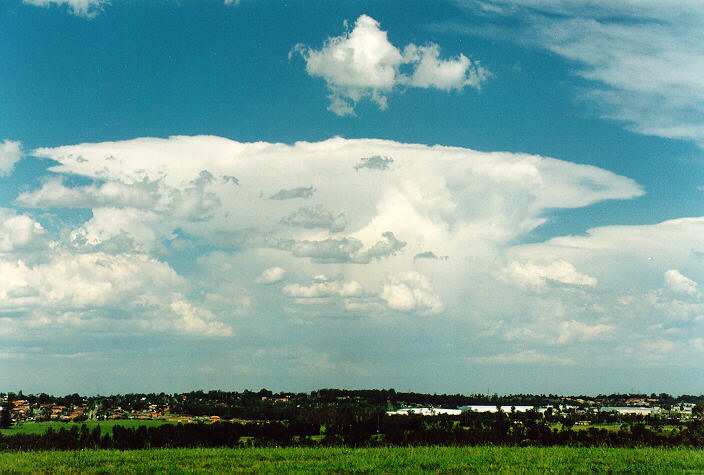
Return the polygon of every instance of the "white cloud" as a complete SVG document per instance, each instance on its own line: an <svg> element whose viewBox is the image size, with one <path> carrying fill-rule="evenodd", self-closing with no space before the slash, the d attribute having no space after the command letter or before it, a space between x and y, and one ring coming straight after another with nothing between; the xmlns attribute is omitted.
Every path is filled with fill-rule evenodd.
<svg viewBox="0 0 704 475"><path fill-rule="evenodd" d="M21 215L17 215L7 210L0 209L0 253L4 253L11 252L28 245L45 234L44 230L40 223L27 216Z"/></svg>
<svg viewBox="0 0 704 475"><path fill-rule="evenodd" d="M387 95L396 87L402 85L423 88L435 88L443 90L461 89L467 86L478 88L489 75L485 69L462 54L456 59L440 59L439 46L432 43L426 46L407 45L402 52L388 40L387 33L380 29L378 21L362 14L356 21L354 29L340 36L328 38L320 50L299 44L290 53L299 53L305 61L308 74L323 78L331 92L329 110L340 116L354 115L354 107L361 99L370 98L383 110L387 107ZM413 72L409 77L400 71L401 65L411 65Z"/></svg>
<svg viewBox="0 0 704 475"><path fill-rule="evenodd" d="M92 217L69 231L70 245L82 252L154 252L162 254L193 246L238 247L242 249L271 249L319 264L392 264L408 266L413 257L431 249L439 256L487 258L492 248L518 238L542 223L544 211L558 207L578 207L609 199L625 199L642 195L641 188L631 180L597 168L533 155L481 152L460 148L406 144L391 141L332 139L316 143L299 142L295 144L241 143L217 137L151 138L33 150L34 155L53 159L60 163L50 170L62 176L80 176L95 183L71 187L65 178L48 179L38 188L20 194L15 203L34 208L89 207ZM383 171L356 168L364 157L382 157L394 166ZM280 256L262 267L281 266ZM372 288L383 283L368 276ZM267 199L279 195L291 199ZM392 273L382 268L380 276Z"/></svg>
<svg viewBox="0 0 704 475"><path fill-rule="evenodd" d="M488 354L514 354L513 343L559 347L563 359L610 354L600 346L618 337L635 347L655 335L635 322L638 314L652 327L658 315L669 331L694 323L704 310L691 303L677 305L663 287L663 274L670 269L692 269L682 260L702 251L700 220L662 223L652 227L597 228L582 236L566 236L526 246L515 245L559 208L583 207L608 199L628 199L642 195L642 189L632 180L598 168L535 155L479 152L463 148L406 144L384 140L334 138L317 143L241 143L218 137L201 136L142 139L39 149L32 154L57 161L51 171L57 175L15 199L39 217L63 207L88 208L91 216L84 222L65 222L60 232L43 231L42 240L54 239L60 262L29 244L13 248L28 272L14 265L6 275L55 275L50 284L18 284L7 292L19 327L63 325L94 331L110 326L193 335L250 337L264 328L287 333L294 324L317 329L324 321L332 329L342 320L351 322L345 333L383 331L384 325L414 323L410 315L425 315L472 334L473 343L496 342ZM56 271L74 256L98 256L116 260L111 274L124 276L123 280L99 275L99 266L82 262L73 273ZM86 287L83 299L54 287L73 280ZM173 282L149 274L160 267L184 270ZM139 254L147 260L129 272L121 270ZM618 300L632 294L637 304L622 306ZM81 177L81 186L71 186L74 177ZM280 286L257 285L283 281ZM654 291L655 299L642 298Z"/></svg>
<svg viewBox="0 0 704 475"><path fill-rule="evenodd" d="M68 308L84 308L118 305L127 302L137 303L140 299L143 305L157 304L155 295L168 289L177 288L183 285L181 279L168 266L144 255L110 255L102 253L75 255L65 253L55 256L46 264L29 265L22 261L0 260L0 294L5 308L9 308L31 304L35 305Z"/></svg>
<svg viewBox="0 0 704 475"><path fill-rule="evenodd" d="M273 267L265 270L262 273L255 281L255 283L262 284L271 284L276 283L282 281L286 272L284 268L278 267Z"/></svg>
<svg viewBox="0 0 704 475"><path fill-rule="evenodd" d="M361 284L355 281L330 281L324 275L319 275L313 281L310 286L304 286L297 284L291 284L286 286L281 290L284 294L290 297L301 298L306 298L347 297L354 297L362 295L363 291Z"/></svg>
<svg viewBox="0 0 704 475"><path fill-rule="evenodd" d="M23 0L25 3L37 6L46 7L53 5L66 5L72 14L88 18L92 18L102 11L103 7L110 4L110 0Z"/></svg>
<svg viewBox="0 0 704 475"><path fill-rule="evenodd" d="M587 354L597 364L611 365L624 358L649 364L689 364L692 349L687 343L693 332L698 332L704 317L704 308L696 280L704 277L692 263L702 248L704 218L684 218L651 225L635 226L610 226L592 229L582 236L562 236L540 243L516 246L506 250L505 257L510 264L496 274L499 281L517 285L499 289L496 293L501 296L501 311L497 309L488 295L476 295L477 313L494 313L495 318L481 321L487 335L525 344L569 347L580 342L581 359ZM676 268L688 268L692 278L683 276ZM546 285L551 281L571 285Z"/></svg>
<svg viewBox="0 0 704 475"><path fill-rule="evenodd" d="M667 270L664 275L666 283L671 290L677 293L680 293L695 296L699 295L698 284L694 281L686 277L675 269Z"/></svg>
<svg viewBox="0 0 704 475"><path fill-rule="evenodd" d="M462 54L456 59L444 60L440 59L440 50L438 45L434 44L419 47L411 43L404 50L404 60L417 66L405 83L413 87L426 88L434 88L448 91L453 89L459 90L467 86L477 88L488 78L489 74L487 70L471 62L467 57Z"/></svg>
<svg viewBox="0 0 704 475"><path fill-rule="evenodd" d="M407 271L389 277L389 283L383 286L380 296L385 301L389 308L403 312L409 312L416 311L420 313L435 314L443 310L443 304L440 298L434 291L428 278L414 271Z"/></svg>
<svg viewBox="0 0 704 475"><path fill-rule="evenodd" d="M171 310L180 318L175 319L173 324L175 329L184 333L191 334L209 336L230 336L232 332L231 328L216 320L214 315L210 312L206 310L198 309L189 303L180 299L176 299L170 305Z"/></svg>
<svg viewBox="0 0 704 475"><path fill-rule="evenodd" d="M508 268L502 270L500 275L515 282L520 285L538 287L544 287L547 280L559 283L581 286L594 286L598 283L596 278L578 272L572 263L561 260L552 263L546 266L537 265L533 263L522 264L518 262L512 262Z"/></svg>
<svg viewBox="0 0 704 475"><path fill-rule="evenodd" d="M0 145L0 177L10 175L14 167L15 163L19 161L22 157L21 142L17 141L12 141L5 139Z"/></svg>
<svg viewBox="0 0 704 475"><path fill-rule="evenodd" d="M15 203L25 208L50 208L54 207L79 208L112 207L120 208L125 207L144 209L150 209L156 207L158 200L158 183L146 183L129 185L118 182L109 182L105 184L73 187L65 186L61 177L55 177L45 181L40 188L30 192L23 192L15 199Z"/></svg>
<svg viewBox="0 0 704 475"><path fill-rule="evenodd" d="M119 321L127 321L140 327L160 331L175 331L190 334L212 336L230 334L231 330L206 310L198 308L186 301L181 292L188 286L168 265L146 255L124 254L112 255L104 253L76 254L62 252L55 255L46 263L33 264L11 259L0 260L0 312L28 313L29 320L17 320L16 325L63 325L78 326L98 323L105 331Z"/></svg>

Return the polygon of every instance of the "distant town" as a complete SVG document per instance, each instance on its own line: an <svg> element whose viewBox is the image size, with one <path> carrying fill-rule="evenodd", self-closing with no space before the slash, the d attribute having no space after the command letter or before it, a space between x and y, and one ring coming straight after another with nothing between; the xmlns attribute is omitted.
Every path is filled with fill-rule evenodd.
<svg viewBox="0 0 704 475"><path fill-rule="evenodd" d="M704 447L704 396L672 396L665 394L619 394L592 396L526 395L444 395L382 390L323 389L307 393L274 392L264 389L258 391L196 391L174 394L131 394L87 397L76 394L59 397L43 394L4 393L0 397L0 450L26 451L31 450L134 449L190 447L375 446L446 445L578 446L639 447Z"/></svg>
<svg viewBox="0 0 704 475"><path fill-rule="evenodd" d="M293 410L324 405L345 405L356 404L383 409L387 415L401 415L414 414L426 416L459 415L465 412L535 412L541 414L569 416L575 424L586 424L600 414L655 416L669 419L685 421L697 416L700 407L704 406L704 396L656 394L618 394L591 396L523 395L435 395L391 390L353 390L325 389L308 393L273 392L263 389L259 391L232 392L217 390L170 394L160 393L101 396L82 396L78 394L55 396L46 394L0 393L0 410L9 412L12 423L51 421L78 422L93 420L153 420L171 422L281 420Z"/></svg>

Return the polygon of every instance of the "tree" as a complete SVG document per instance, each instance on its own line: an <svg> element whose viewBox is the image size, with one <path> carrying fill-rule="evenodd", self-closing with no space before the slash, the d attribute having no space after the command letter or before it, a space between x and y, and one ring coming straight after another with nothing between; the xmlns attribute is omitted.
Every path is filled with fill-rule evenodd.
<svg viewBox="0 0 704 475"><path fill-rule="evenodd" d="M6 428L11 427L12 423L9 406L0 406L0 428Z"/></svg>

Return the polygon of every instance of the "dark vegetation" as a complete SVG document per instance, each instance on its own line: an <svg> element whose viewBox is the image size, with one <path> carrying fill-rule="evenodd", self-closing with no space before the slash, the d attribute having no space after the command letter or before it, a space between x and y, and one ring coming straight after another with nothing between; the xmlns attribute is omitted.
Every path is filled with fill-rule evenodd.
<svg viewBox="0 0 704 475"><path fill-rule="evenodd" d="M682 446L704 448L704 424L697 419L667 431L658 430L645 420L622 424L615 430L593 428L577 430L568 425L556 427L535 412L517 413L466 413L459 416L435 416L431 417L416 415L390 416L379 412L315 411L307 416L298 417L288 422L230 422L171 424L148 427L127 428L116 424L110 433L101 433L100 425L91 430L84 424L69 424L57 431L51 428L44 434L18 434L0 436L0 448L14 450L136 449L190 447L281 446L415 446L437 445L458 446L492 445L529 446L634 447L638 446L665 447Z"/></svg>

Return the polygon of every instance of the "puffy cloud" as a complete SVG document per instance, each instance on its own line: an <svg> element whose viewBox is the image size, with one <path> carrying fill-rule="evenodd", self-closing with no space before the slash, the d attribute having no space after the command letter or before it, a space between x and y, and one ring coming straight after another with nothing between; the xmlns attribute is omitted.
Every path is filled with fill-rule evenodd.
<svg viewBox="0 0 704 475"><path fill-rule="evenodd" d="M414 271L407 271L389 277L389 283L383 286L380 296L385 301L389 308L403 312L407 312L416 311L420 313L432 314L439 313L443 308L443 303L439 296L435 294L428 278Z"/></svg>
<svg viewBox="0 0 704 475"><path fill-rule="evenodd" d="M181 299L176 299L170 304L170 308L178 318L174 320L173 325L175 329L184 333L207 336L228 336L232 334L231 328L216 320L213 314L205 310L195 308L189 303Z"/></svg>
<svg viewBox="0 0 704 475"><path fill-rule="evenodd" d="M306 298L349 297L354 297L362 295L363 291L361 284L355 281L342 282L333 280L333 281L328 280L325 276L321 275L315 278L310 286L304 286L297 284L286 285L282 290L284 294L290 297L301 298Z"/></svg>
<svg viewBox="0 0 704 475"><path fill-rule="evenodd" d="M48 7L52 5L66 5L71 13L75 15L90 18L96 16L105 6L110 4L110 0L23 0L24 3L44 7Z"/></svg>
<svg viewBox="0 0 704 475"><path fill-rule="evenodd" d="M228 335L231 331L227 326L217 321L214 315L189 303L181 293L187 286L186 282L167 265L145 255L127 254L112 255L104 253L74 254L62 252L47 262L32 265L20 260L0 259L0 311L21 315L26 314L26 318L13 319L17 325L31 325L39 323L45 325L67 324L78 326L105 320L136 322L137 326L158 331L173 331L205 336Z"/></svg>
<svg viewBox="0 0 704 475"><path fill-rule="evenodd" d="M535 345L569 347L578 341L582 350L598 364L610 365L622 359L647 364L683 364L693 357L687 341L704 320L704 308L696 280L684 276L675 268L687 268L695 279L700 278L691 261L701 247L704 218L684 218L651 225L631 226L608 226L588 230L585 235L556 237L545 242L516 246L506 250L507 265L495 275L501 282L515 284L496 290L502 299L501 312L484 304L488 297L474 293L478 313L492 312L496 319L481 321L486 333L510 342ZM619 340L617 347L608 343ZM574 356L576 352L564 350ZM647 352L652 344L652 353Z"/></svg>
<svg viewBox="0 0 704 475"><path fill-rule="evenodd" d="M581 286L594 286L598 283L596 278L577 272L573 264L560 260L552 263L546 266L537 265L532 263L522 264L518 262L512 262L508 268L502 271L502 276L511 280L520 285L538 287L544 287L548 280L558 283Z"/></svg>
<svg viewBox="0 0 704 475"><path fill-rule="evenodd" d="M432 43L426 46L407 45L402 52L388 40L387 34L376 20L366 15L361 15L356 21L354 29L340 36L328 38L320 50L299 44L290 52L300 54L305 61L308 74L323 78L331 92L329 110L341 116L354 114L354 107L361 99L370 98L383 110L387 105L387 95L398 85L425 88L435 88L443 90L461 89L467 86L478 88L488 75L486 70L463 55L455 59L441 60L438 45ZM412 66L413 72L409 77L399 70L403 64Z"/></svg>
<svg viewBox="0 0 704 475"><path fill-rule="evenodd" d="M407 62L416 64L416 68L406 82L409 86L424 88L434 88L448 91L452 89L459 90L467 86L479 88L489 75L488 71L477 65L473 66L471 61L462 54L455 60L439 60L440 50L437 44L419 47L411 43L404 50L404 57Z"/></svg>
<svg viewBox="0 0 704 475"><path fill-rule="evenodd" d="M687 294L693 296L699 295L698 284L694 281L686 277L675 269L667 270L664 275L666 283L671 290L677 293Z"/></svg>
<svg viewBox="0 0 704 475"><path fill-rule="evenodd" d="M128 302L150 305L158 303L158 293L172 288L179 289L184 283L169 266L143 255L112 255L101 253L74 255L65 253L57 256L46 264L28 265L24 261L0 260L0 294L5 308L23 307L31 304L42 307L82 309L119 305Z"/></svg>
<svg viewBox="0 0 704 475"><path fill-rule="evenodd" d="M17 205L27 208L51 208L55 207L74 208L119 207L126 207L142 209L150 209L156 207L158 200L158 184L146 182L129 185L118 182L110 182L99 185L79 186L71 187L65 186L61 177L55 177L45 181L39 189L22 193L14 200Z"/></svg>
<svg viewBox="0 0 704 475"><path fill-rule="evenodd" d="M276 283L282 281L286 272L284 268L278 267L273 267L264 270L260 276L255 280L255 283L262 284L271 284Z"/></svg>
<svg viewBox="0 0 704 475"><path fill-rule="evenodd" d="M692 253L702 248L701 236L704 231L704 218L681 218L651 225L629 226L609 226L590 229L582 236L563 236L554 238L545 242L516 247L512 252L520 260L532 260L536 262L553 261L557 258L564 260L591 275L598 275L600 284L614 288L624 288L624 279L632 282L625 285L642 290L650 290L661 286L664 272L677 267L686 267L691 264ZM671 244L678 243L676 247Z"/></svg>
<svg viewBox="0 0 704 475"><path fill-rule="evenodd" d="M17 141L12 141L5 139L0 145L0 176L6 176L10 175L14 167L15 163L19 161L22 157L21 142Z"/></svg>
<svg viewBox="0 0 704 475"><path fill-rule="evenodd" d="M0 253L4 253L11 252L28 245L46 233L40 223L27 216L21 215L16 215L8 210L4 210L0 209Z"/></svg>

